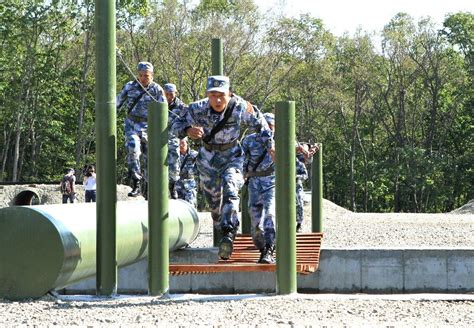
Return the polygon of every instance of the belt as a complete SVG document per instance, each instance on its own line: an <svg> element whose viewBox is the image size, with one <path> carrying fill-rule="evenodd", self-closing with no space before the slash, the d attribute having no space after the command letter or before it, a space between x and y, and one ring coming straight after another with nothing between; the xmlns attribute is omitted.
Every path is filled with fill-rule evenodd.
<svg viewBox="0 0 474 328"><path fill-rule="evenodd" d="M217 150L218 151L224 151L229 149L237 145L237 140L231 141L233 142L222 144L209 144L203 141L202 144L205 149L209 151Z"/></svg>
<svg viewBox="0 0 474 328"><path fill-rule="evenodd" d="M263 171L251 171L246 173L247 177L261 177L274 175L274 168L272 167L269 168Z"/></svg>
<svg viewBox="0 0 474 328"><path fill-rule="evenodd" d="M128 114L127 117L131 120L137 123L143 122L147 122L147 118L138 116L132 114Z"/></svg>

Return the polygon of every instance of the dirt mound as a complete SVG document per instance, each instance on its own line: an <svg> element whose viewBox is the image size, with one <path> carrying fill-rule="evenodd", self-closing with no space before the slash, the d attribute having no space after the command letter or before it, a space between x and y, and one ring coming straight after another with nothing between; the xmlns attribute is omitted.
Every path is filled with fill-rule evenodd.
<svg viewBox="0 0 474 328"><path fill-rule="evenodd" d="M454 210L451 212L449 213L456 214L474 214L474 199L472 199L466 204L459 208Z"/></svg>
<svg viewBox="0 0 474 328"><path fill-rule="evenodd" d="M351 211L332 202L328 200L324 199L323 200L323 212L330 213L334 215L342 216L343 215L348 213L352 213Z"/></svg>

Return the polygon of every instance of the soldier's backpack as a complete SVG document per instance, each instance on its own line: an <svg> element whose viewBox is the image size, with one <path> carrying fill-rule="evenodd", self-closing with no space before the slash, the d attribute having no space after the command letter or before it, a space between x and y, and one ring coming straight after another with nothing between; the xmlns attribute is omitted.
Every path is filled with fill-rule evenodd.
<svg viewBox="0 0 474 328"><path fill-rule="evenodd" d="M70 176L66 175L62 178L61 185L61 190L62 194L71 194L72 190L72 180Z"/></svg>

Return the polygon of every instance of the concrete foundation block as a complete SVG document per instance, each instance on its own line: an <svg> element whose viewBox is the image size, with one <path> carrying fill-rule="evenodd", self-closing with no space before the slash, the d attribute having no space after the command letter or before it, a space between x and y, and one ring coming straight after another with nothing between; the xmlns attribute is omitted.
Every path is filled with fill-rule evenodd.
<svg viewBox="0 0 474 328"><path fill-rule="evenodd" d="M447 261L448 251L441 249L437 250L429 249L408 249L404 251L404 287L405 291L416 292L448 292L448 283Z"/></svg>
<svg viewBox="0 0 474 328"><path fill-rule="evenodd" d="M389 252L383 249L366 249L361 251L361 280L362 292L391 293L399 293L403 291L403 250L393 250Z"/></svg>
<svg viewBox="0 0 474 328"><path fill-rule="evenodd" d="M320 255L319 274L319 292L334 292L338 293L351 292L362 292L361 279L361 250L356 250L332 249L329 251L322 250Z"/></svg>

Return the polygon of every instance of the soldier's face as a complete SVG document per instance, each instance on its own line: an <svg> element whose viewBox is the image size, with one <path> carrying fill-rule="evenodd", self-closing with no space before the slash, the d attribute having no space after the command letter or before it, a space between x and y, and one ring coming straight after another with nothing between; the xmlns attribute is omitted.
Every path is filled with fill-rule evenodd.
<svg viewBox="0 0 474 328"><path fill-rule="evenodd" d="M167 100L168 104L171 104L175 98L177 94L177 92L169 92L165 91L165 96Z"/></svg>
<svg viewBox="0 0 474 328"><path fill-rule="evenodd" d="M179 146L180 152L181 154L185 154L187 152L188 148L187 142L186 139L181 139L180 142Z"/></svg>
<svg viewBox="0 0 474 328"><path fill-rule="evenodd" d="M139 71L138 76L138 78L141 84L146 87L153 81L153 73L149 71Z"/></svg>
<svg viewBox="0 0 474 328"><path fill-rule="evenodd" d="M230 92L228 92L222 93L224 92L210 91L212 92L208 92L208 96L210 105L214 110L218 112L222 112L226 107L231 98L230 96Z"/></svg>

